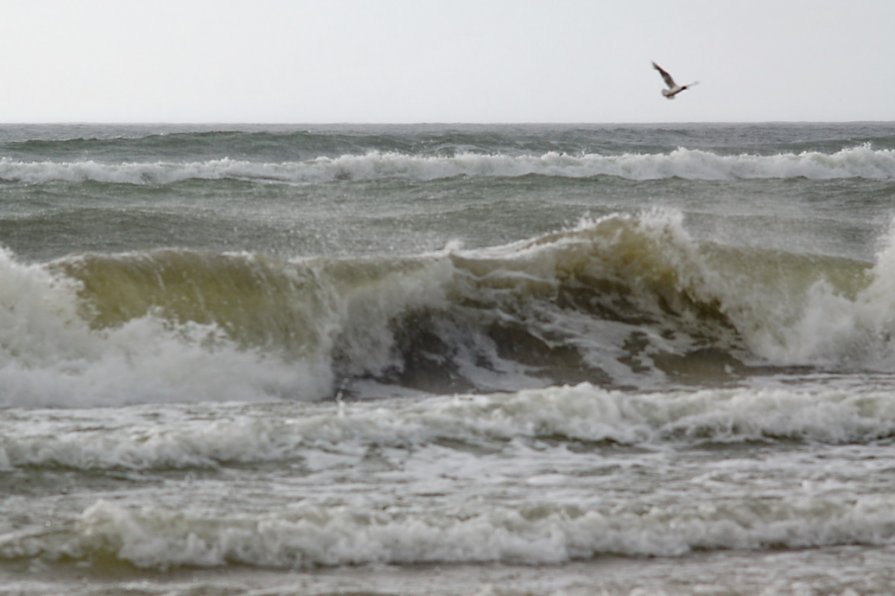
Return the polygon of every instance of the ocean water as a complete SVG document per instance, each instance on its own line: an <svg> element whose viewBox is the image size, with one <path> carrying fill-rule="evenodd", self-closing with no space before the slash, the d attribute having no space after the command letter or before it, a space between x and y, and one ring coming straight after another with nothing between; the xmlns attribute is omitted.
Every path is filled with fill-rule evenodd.
<svg viewBox="0 0 895 596"><path fill-rule="evenodd" d="M895 590L895 123L840 124L244 126L2 125L0 135L0 593L47 594L387 593L408 594L865 594Z"/></svg>

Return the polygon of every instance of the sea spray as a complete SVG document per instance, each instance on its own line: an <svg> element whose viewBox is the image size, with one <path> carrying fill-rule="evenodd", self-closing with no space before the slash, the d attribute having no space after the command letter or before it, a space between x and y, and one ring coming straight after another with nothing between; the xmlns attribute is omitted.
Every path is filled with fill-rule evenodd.
<svg viewBox="0 0 895 596"><path fill-rule="evenodd" d="M314 370L314 363L290 363L255 350L241 350L215 326L188 320L174 326L156 314L156 308L113 327L93 328L77 295L83 288L82 282L46 267L18 263L9 252L0 255L0 315L2 322L0 336L0 405L7 407L65 407L165 401L194 401L284 397L317 398L328 385L325 370Z"/></svg>
<svg viewBox="0 0 895 596"><path fill-rule="evenodd" d="M314 399L333 395L337 386L355 395L367 380L423 391L491 391L543 386L549 383L590 381L610 386L649 386L672 380L723 378L749 373L749 367L804 364L878 367L877 354L854 353L865 327L879 328L886 252L868 280L864 264L843 259L810 257L746 248L733 249L693 240L680 212L664 209L586 219L571 227L521 241L483 249L452 248L431 253L391 258L282 260L249 253L220 254L175 250L80 256L40 266L19 264L7 253L7 292L19 291L22 308L48 307L32 316L16 315L5 343L11 391L7 403L24 404L36 398L35 371L50 371L44 404L63 402L67 384L105 387L100 404L129 383L142 387L137 402L164 393L174 400L207 399L205 391L172 389L169 383L200 383L222 399L230 399L234 362L245 361L242 377L257 398ZM826 317L833 305L855 316Z"/></svg>
<svg viewBox="0 0 895 596"><path fill-rule="evenodd" d="M561 593L885 593L895 584L892 449L895 439L890 310L893 123L795 124L539 125L11 125L0 127L0 242L6 247L0 267L0 585L14 593L240 592Z"/></svg>
<svg viewBox="0 0 895 596"><path fill-rule="evenodd" d="M889 371L895 370L892 335L895 330L895 234L895 221L884 236L874 264L861 272L860 283L845 289L833 285L827 277L821 277L811 285L802 301L797 305L798 314L782 327L775 341L767 332L755 346L759 351L773 360L840 366L851 366Z"/></svg>

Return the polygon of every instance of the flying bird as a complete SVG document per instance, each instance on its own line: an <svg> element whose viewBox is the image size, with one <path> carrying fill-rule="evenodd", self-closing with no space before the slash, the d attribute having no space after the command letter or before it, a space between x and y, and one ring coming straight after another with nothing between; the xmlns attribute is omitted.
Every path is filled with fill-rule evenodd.
<svg viewBox="0 0 895 596"><path fill-rule="evenodd" d="M659 72L668 88L661 91L663 96L670 100L675 98L674 97L679 93L699 83L695 81L686 85L677 85L669 73L654 62L652 62L652 66Z"/></svg>

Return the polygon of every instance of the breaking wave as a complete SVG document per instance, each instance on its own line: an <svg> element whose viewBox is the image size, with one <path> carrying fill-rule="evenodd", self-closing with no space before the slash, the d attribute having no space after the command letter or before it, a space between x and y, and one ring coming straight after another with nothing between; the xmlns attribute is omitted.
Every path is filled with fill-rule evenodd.
<svg viewBox="0 0 895 596"><path fill-rule="evenodd" d="M631 153L608 155L587 153L573 154L554 152L518 155L498 153L461 152L447 156L374 151L358 154L344 154L333 157L323 156L297 161L250 161L233 158L221 158L190 162L168 161L111 163L102 161L24 161L5 157L0 160L0 180L32 184L59 181L165 185L192 179L241 179L290 183L315 183L350 180L374 180L394 178L417 180L429 180L459 176L512 177L531 175L576 178L611 176L634 180L677 178L700 180L771 179L802 177L810 179L862 178L887 180L895 178L895 149L875 149L866 144L829 153L810 151L769 155L725 155L703 150L679 148L668 153Z"/></svg>
<svg viewBox="0 0 895 596"><path fill-rule="evenodd" d="M583 384L504 394L348 403L344 410L325 404L183 406L167 409L84 411L53 419L44 411L20 411L2 425L26 425L32 432L0 435L0 475L80 473L83 480L139 474L157 484L157 475L180 471L259 469L267 464L305 472L313 483L346 466L359 466L378 450L412 454L414 482L402 491L435 490L445 469L431 463L466 453L485 453L491 465L500 466L526 450L550 454L574 468L576 456L594 462L593 444L604 444L610 468L619 466L609 453L651 452L664 459L668 449L746 442L874 444L895 439L895 416L888 390L854 393L835 388L711 389L633 394ZM88 565L96 572L119 569L122 564L159 572L179 567L243 566L298 569L361 564L490 563L534 565L557 564L603 556L682 556L694 551L795 549L847 545L895 545L895 504L890 494L872 491L857 496L832 480L826 490L744 491L737 479L736 490L720 500L659 498L655 492L610 494L579 489L572 497L562 491L530 492L523 498L452 500L424 494L425 506L365 492L359 499L301 498L287 506L219 508L179 501L179 495L159 491L150 505L110 499L85 499L69 517L52 524L36 523L0 534L0 562L62 560ZM451 471L476 484L482 483L482 461L468 469ZM526 476L529 484L559 482L563 475ZM885 457L853 473L886 472ZM818 461L818 478L829 481L829 468Z"/></svg>
<svg viewBox="0 0 895 596"><path fill-rule="evenodd" d="M895 290L895 250L891 236L873 264L838 258L721 246L693 241L676 212L654 211L635 216L613 215L517 243L481 250L449 247L437 253L406 257L282 260L255 254L227 254L172 250L68 257L45 265L19 263L11 253L0 253L0 404L7 406L69 406L170 401L211 401L322 398L340 392L366 396L372 385L388 395L397 388L435 393L505 391L587 381L606 388L647 387L669 382L721 382L748 375L754 367L810 367L891 371L895 366Z"/></svg>
<svg viewBox="0 0 895 596"><path fill-rule="evenodd" d="M117 561L148 569L164 570L179 566L214 567L229 565L296 568L366 564L469 563L556 564L603 555L648 556L680 556L692 551L739 549L804 548L854 544L889 545L895 541L892 530L895 520L892 497L885 495L864 495L856 497L779 498L758 503L746 496L728 499L724 504L682 503L658 507L633 498L626 503L593 501L575 505L534 502L449 507L434 505L409 512L397 507L328 506L304 502L275 512L249 511L222 517L154 506L132 508L103 499L90 506L68 527L5 536L0 545L0 560L24 557L86 561L98 569Z"/></svg>
<svg viewBox="0 0 895 596"><path fill-rule="evenodd" d="M609 390L586 383L576 385L494 394L345 402L339 407L329 403L298 404L281 402L264 411L246 410L242 404L170 405L163 428L153 416L127 415L127 425L119 417L90 410L75 411L61 422L46 419L46 411L20 412L16 417L0 422L0 473L20 469L64 469L82 472L197 470L303 461L317 452L362 458L370 447L423 450L445 444L455 449L499 453L519 444L529 445L545 441L573 447L577 445L642 449L766 443L865 444L895 440L895 410L889 388L853 392L831 384L825 389L796 389L783 385L764 389L724 388L637 393ZM35 429L26 435L16 435L14 425ZM74 421L80 428L75 434L65 431Z"/></svg>

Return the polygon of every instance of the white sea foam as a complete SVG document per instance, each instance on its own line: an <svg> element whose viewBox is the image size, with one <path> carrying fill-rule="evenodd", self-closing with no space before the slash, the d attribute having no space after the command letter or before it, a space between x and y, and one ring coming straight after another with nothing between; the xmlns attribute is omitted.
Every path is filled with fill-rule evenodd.
<svg viewBox="0 0 895 596"><path fill-rule="evenodd" d="M680 503L647 509L637 500L626 506L602 505L597 501L572 507L537 502L508 505L471 505L454 508L431 507L408 513L398 506L377 511L367 507L298 505L278 512L217 518L147 506L133 509L102 500L85 510L78 523L75 535L62 549L81 557L92 551L109 551L118 558L144 568L164 568L181 565L218 566L230 563L280 567L301 567L377 563L405 564L433 562L555 564L602 554L678 556L695 549L759 549L773 547L800 548L846 544L891 544L895 539L895 501L887 495L824 499L796 498L762 502L760 507L747 497L716 505ZM15 547L8 544L0 546L0 553Z"/></svg>
<svg viewBox="0 0 895 596"><path fill-rule="evenodd" d="M61 267L23 264L6 251L0 253L0 407L76 407L164 402L249 401L280 399L314 399L331 395L338 374L346 379L377 378L403 372L409 357L429 348L414 335L430 330L443 344L433 357L446 361L481 391L508 391L551 384L522 363L505 358L485 330L495 321L511 323L563 346L573 346L591 366L630 386L659 387L664 378L651 353L684 354L695 345L685 334L701 324L721 351L726 330L715 319L726 316L751 352L773 364L813 364L891 370L895 327L895 250L890 242L881 252L864 288L847 297L822 278L790 292L764 285L745 268L726 270L686 233L680 212L654 211L635 216L613 216L581 223L578 227L491 249L457 250L406 260L277 263L262 271L261 296L268 290L264 283L303 272L294 285L276 284L281 302L255 302L256 293L246 298L252 309L224 309L220 322L201 324L152 310L107 327L92 327L75 278L63 276ZM621 319L603 320L599 312L558 312L552 298L569 270L586 278L618 284L635 315L658 323L633 326ZM641 371L633 373L625 345L633 330L651 343L636 356ZM260 326L268 323L299 344L293 351L279 349ZM204 291L217 300L228 300L214 284L205 288L191 287L190 299L206 308ZM215 263L253 274L251 258L234 257L235 263ZM588 439L631 442L626 428ZM686 301L706 305L719 315L702 320ZM145 268L157 262L175 266L162 255L146 254ZM240 325L251 327L243 335L265 341L239 343ZM440 316L417 323L412 315L435 311ZM184 254L180 266L207 267ZM175 306L181 298L174 287L164 299ZM200 311L197 320L215 320L215 312ZM662 322L668 322L671 333L663 334ZM275 317L288 307L287 317Z"/></svg>
<svg viewBox="0 0 895 596"><path fill-rule="evenodd" d="M325 273L316 262L298 265L315 281L297 280L294 285L272 282L272 290L261 283L260 295L284 300L273 304L246 298L252 309L224 309L228 320L200 324L165 314L160 306L107 326L90 326L92 304L81 302L79 282L54 265L26 265L4 250L0 259L0 407L80 407L170 402L245 401L281 399L315 399L332 394L337 357L343 375L378 375L387 370L400 371L404 364L394 350L395 334L391 321L405 312L421 307L438 308L445 304L446 284L454 273L450 260L445 256L407 265L410 270L380 271L374 262L343 270L337 262ZM270 345L274 340L247 345L239 342L239 325L273 324L271 335L280 334L294 340L295 346ZM268 276L290 277L296 271L283 262L269 270L254 271L251 256L233 257L268 282ZM209 301L238 302L242 296L220 296L220 286L193 289L201 306L209 308L202 292L209 292ZM268 330L252 328L246 334L259 333L264 339ZM147 253L143 266L151 268L155 262ZM179 297L174 287L170 301L175 304ZM223 327L238 330L228 336ZM214 315L202 310L198 317Z"/></svg>
<svg viewBox="0 0 895 596"><path fill-rule="evenodd" d="M875 264L868 272L868 284L853 297L836 290L826 279L821 279L812 285L802 301L794 305L780 305L778 316L768 315L768 323L777 320L778 326L767 324L751 337L753 349L776 362L787 362L854 366L885 371L895 371L895 220L885 237L882 249L877 253Z"/></svg>
<svg viewBox="0 0 895 596"><path fill-rule="evenodd" d="M842 367L891 372L895 369L895 218L880 241L881 246L873 264L847 292L829 281L824 269L818 267L816 277L771 275L765 280L739 263L732 267L723 259L714 259L687 233L681 213L673 210L652 210L631 218L613 215L597 221L583 221L578 228L583 230L598 228L603 222L630 220L644 237L656 244L655 254L660 255L674 273L677 289L704 304L717 303L719 311L730 320L749 349L765 361L778 365L802 364L829 367ZM650 260L651 267L660 261Z"/></svg>
<svg viewBox="0 0 895 596"><path fill-rule="evenodd" d="M673 177L714 180L806 177L810 179L854 178L887 179L895 178L895 150L874 148L867 144L830 153L809 152L768 155L744 154L724 155L702 150L679 148L669 153L651 154L628 153L619 155L547 153L536 155L461 153L451 156L426 156L374 151L364 154L348 154L337 157L321 157L301 162L256 162L228 158L191 162L135 162L111 163L91 160L75 162L0 160L0 179L32 183L55 181L81 182L87 180L110 183L147 184L166 184L191 179L249 179L304 183L325 182L339 180L371 180L393 178L428 180L457 176L512 177L532 174L576 178L608 175L637 180L659 179Z"/></svg>
<svg viewBox="0 0 895 596"><path fill-rule="evenodd" d="M262 463L307 458L311 452L343 453L362 458L369 446L404 448L442 443L512 450L516 441L533 442L549 437L592 444L604 442L646 448L670 446L781 440L832 444L863 443L895 437L895 406L887 389L857 392L848 388L800 389L782 388L709 390L636 394L604 390L589 384L491 395L361 402L340 409L331 403L289 404L254 411L238 405L168 406L163 420L150 409L70 412L59 424L48 422L43 412L24 413L0 423L0 454L5 454L1 467L60 466L81 470L213 467L238 463ZM212 406L217 419L210 424L207 419Z"/></svg>
<svg viewBox="0 0 895 596"><path fill-rule="evenodd" d="M331 378L313 362L289 363L255 352L238 349L213 326L189 324L172 327L163 320L152 315L133 320L117 328L101 330L91 328L82 316L75 281L52 273L44 266L19 264L7 251L1 251L0 259L0 407L73 407L171 401L216 401L270 399L281 396L316 398L328 390Z"/></svg>

